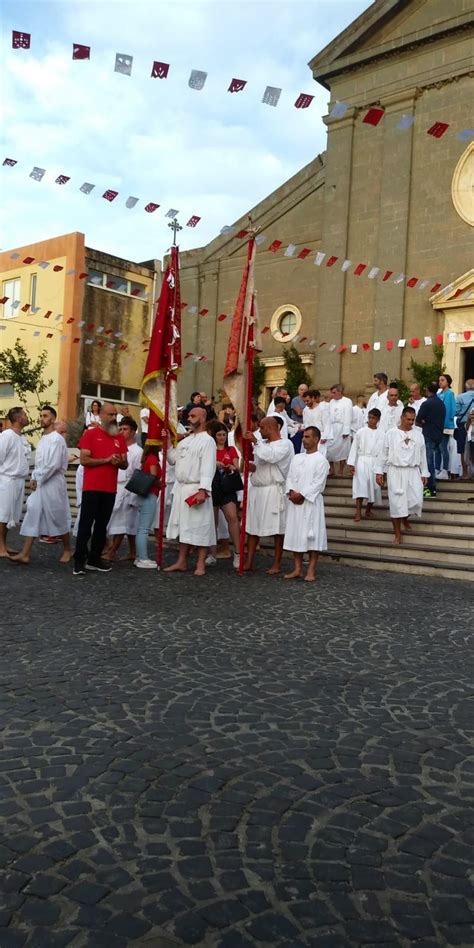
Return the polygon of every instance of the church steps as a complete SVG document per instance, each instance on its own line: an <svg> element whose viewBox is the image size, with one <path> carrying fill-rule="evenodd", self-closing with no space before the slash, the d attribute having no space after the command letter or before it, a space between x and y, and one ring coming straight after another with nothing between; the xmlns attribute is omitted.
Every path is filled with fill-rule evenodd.
<svg viewBox="0 0 474 948"><path fill-rule="evenodd" d="M402 533L402 544L396 545L392 543L393 536L387 534L386 539L369 539L356 537L352 538L348 537L333 539L329 538L328 546L332 554L343 547L344 552L363 553L378 557L382 555L386 558L401 561L412 558L418 553L421 559L435 558L443 566L447 563L461 566L474 564L473 551L467 552L459 543L459 550L455 550L451 545L448 549L442 545L437 547L424 542L421 538L417 541L413 536Z"/></svg>
<svg viewBox="0 0 474 948"><path fill-rule="evenodd" d="M442 551L451 550L462 543L463 550L470 550L474 554L474 533L467 534L461 530L456 533L450 532L430 531L419 529L419 522L414 522L412 533L404 533L404 545L412 547L429 547L436 548ZM351 527L336 527L332 524L328 525L328 539L333 543L346 540L353 541L383 543L392 541L393 535L391 526L387 523L384 529L374 528L368 525L355 524Z"/></svg>
<svg viewBox="0 0 474 948"><path fill-rule="evenodd" d="M382 512L379 507L375 509L375 518L367 522L363 517L359 524L354 523L354 506L335 514L328 513L327 505L325 505L327 525L328 529L347 529L351 534L356 530L365 530L386 532L391 529L391 522L387 512ZM428 518L424 512L422 518L412 520L417 533L421 530L432 532L431 528L435 528L437 534L451 535L459 538L465 535L466 527L466 520L455 519L449 514L443 520L439 517ZM474 537L474 520L467 524Z"/></svg>
<svg viewBox="0 0 474 948"><path fill-rule="evenodd" d="M455 564L443 563L425 558L416 557L403 559L387 557L382 554L376 557L372 554L352 552L344 550L331 549L320 555L335 565L353 566L368 569L414 573L420 575L436 576L451 579L474 582L474 566L469 565L466 557L466 562L462 567Z"/></svg>

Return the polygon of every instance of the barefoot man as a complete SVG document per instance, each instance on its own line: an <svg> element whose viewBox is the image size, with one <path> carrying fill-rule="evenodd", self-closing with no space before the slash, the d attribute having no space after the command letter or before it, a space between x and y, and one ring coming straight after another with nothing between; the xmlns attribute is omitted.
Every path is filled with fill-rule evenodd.
<svg viewBox="0 0 474 948"><path fill-rule="evenodd" d="M390 429L385 436L381 455L376 459L375 470L379 486L383 486L383 473L387 472L387 480L390 514L392 520L394 535L393 544L401 544L401 530L402 522L405 530L412 529L407 518L412 514L421 516L423 501L423 489L429 476L424 439L420 429L414 427L415 411L412 407L405 407L402 413L399 427Z"/></svg>
<svg viewBox="0 0 474 948"><path fill-rule="evenodd" d="M206 430L207 413L205 408L194 406L188 414L188 424L192 433L177 444L176 449L170 448L168 453L171 462L175 464L175 484L172 505L167 530L168 539L179 539L179 551L178 558L172 566L166 568L165 572L186 572L190 547L197 547L197 560L194 576L201 576L205 575L205 561L209 547L216 545L216 535L212 497L212 483L216 470L216 443Z"/></svg>
<svg viewBox="0 0 474 948"><path fill-rule="evenodd" d="M327 537L322 492L324 491L329 470L329 463L318 450L321 433L317 426L309 426L303 432L303 442L305 453L297 454L292 460L286 484L286 491L289 501L286 526L283 545L284 549L292 551L294 556L294 569L283 576L285 580L302 578L303 556L305 552L309 552L309 566L304 580L308 582L315 581L319 551L327 549Z"/></svg>
<svg viewBox="0 0 474 948"><path fill-rule="evenodd" d="M268 575L275 575L280 572L283 547L283 537L285 532L287 503L285 495L285 484L291 462L294 456L294 450L290 440L281 436L279 419L274 416L266 416L260 423L260 430L263 440L259 441L254 433L250 431L245 434L245 439L252 442L253 446L255 470L251 476L251 488L248 495L247 515L248 551L245 567L246 572L252 570L256 550L260 537L274 536L274 559L270 568L266 571Z"/></svg>
<svg viewBox="0 0 474 948"><path fill-rule="evenodd" d="M360 522L361 518L363 499L367 500L365 518L370 519L374 516L372 510L374 503L381 505L381 491L376 481L375 463L382 451L384 438L384 434L379 427L381 413L379 409L375 408L369 411L367 425L356 431L347 463L353 477L352 488L352 495L356 502L356 510L354 522Z"/></svg>
<svg viewBox="0 0 474 948"><path fill-rule="evenodd" d="M42 436L35 453L35 466L32 472L26 514L19 533L25 538L22 550L17 554L11 557L12 561L25 565L29 563L31 552L35 538L40 536L61 537L63 545L63 552L60 558L60 563L69 563L71 558L70 539L70 526L71 520L65 475L68 467L68 451L64 437L56 429L56 410L50 406L44 406L40 413L39 422L42 429Z"/></svg>
<svg viewBox="0 0 474 948"><path fill-rule="evenodd" d="M127 536L129 552L121 559L135 561L136 557L136 537L138 521L138 508L137 495L126 490L126 485L136 469L140 467L143 449L136 442L137 423L131 416L123 415L119 424L119 432L123 435L127 448L127 469L118 471L117 490L113 511L107 526L107 534L108 542L102 557L105 561L114 560L125 535Z"/></svg>
<svg viewBox="0 0 474 948"><path fill-rule="evenodd" d="M0 434L0 558L8 558L9 554L16 551L7 549L7 530L19 523L21 515L23 503L25 479L28 475L29 469L21 434L23 429L28 423L28 417L23 407L16 407L9 410L7 414L7 420L9 427Z"/></svg>

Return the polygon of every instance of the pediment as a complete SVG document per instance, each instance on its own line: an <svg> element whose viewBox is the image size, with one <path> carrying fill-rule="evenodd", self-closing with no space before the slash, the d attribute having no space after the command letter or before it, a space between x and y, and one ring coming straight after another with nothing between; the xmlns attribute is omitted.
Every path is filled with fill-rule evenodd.
<svg viewBox="0 0 474 948"><path fill-rule="evenodd" d="M434 309L448 309L456 307L469 306L474 306L474 267L445 287L429 299Z"/></svg>
<svg viewBox="0 0 474 948"><path fill-rule="evenodd" d="M402 52L410 47L433 41L436 37L473 22L464 0L442 0L376 0L373 4L309 62L314 78L327 88L330 88L330 78L340 73L398 50Z"/></svg>

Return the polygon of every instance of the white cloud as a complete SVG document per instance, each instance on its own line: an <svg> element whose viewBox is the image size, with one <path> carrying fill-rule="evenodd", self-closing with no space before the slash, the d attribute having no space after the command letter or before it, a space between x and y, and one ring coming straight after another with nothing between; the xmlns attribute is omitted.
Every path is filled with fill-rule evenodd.
<svg viewBox="0 0 474 948"><path fill-rule="evenodd" d="M32 32L32 50L11 51L9 33L3 37L4 88L3 155L19 159L16 169L1 168L3 227L0 242L3 249L74 230L85 231L87 244L135 260L161 256L170 242L164 215L170 206L179 208L182 224L194 213L203 217L198 228L181 232L181 246L185 249L203 244L281 184L325 147L325 130L320 116L325 113L328 93L314 83L306 62L366 7L364 0L338 4L327 0L236 2L177 2L170 4L71 1L66 4L47 2L6 6L5 27ZM142 203L130 212L123 206L129 194L161 205L155 216L144 213ZM113 72L116 51L134 56L131 78ZM209 72L203 92L192 91L186 84L192 67ZM266 84L283 88L277 109L260 103ZM153 59L171 63L168 80L150 79ZM72 61L72 42L91 45L91 61ZM302 91L316 95L308 111L295 110L292 103ZM244 93L230 95L226 90L232 77L248 80ZM41 184L27 178L34 164L46 168L48 173ZM121 192L112 205L100 197L108 186ZM85 180L97 184L89 198L77 190ZM71 181L61 188L53 183L59 173L71 175Z"/></svg>

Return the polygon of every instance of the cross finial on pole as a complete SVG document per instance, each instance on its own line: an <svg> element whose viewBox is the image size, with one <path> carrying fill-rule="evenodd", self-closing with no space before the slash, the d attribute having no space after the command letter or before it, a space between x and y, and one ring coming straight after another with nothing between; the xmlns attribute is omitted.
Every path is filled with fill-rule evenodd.
<svg viewBox="0 0 474 948"><path fill-rule="evenodd" d="M177 219L173 219L168 225L173 231L173 245L176 246L176 238L177 232L181 231L184 228L178 223Z"/></svg>

